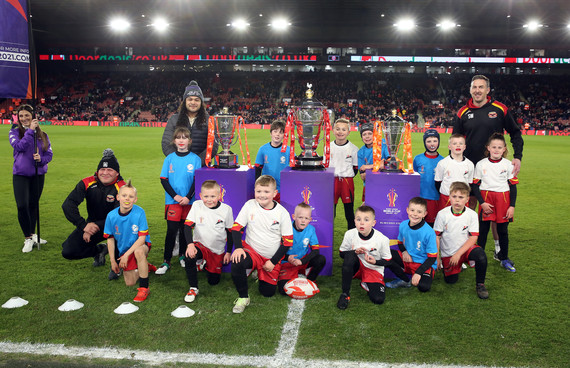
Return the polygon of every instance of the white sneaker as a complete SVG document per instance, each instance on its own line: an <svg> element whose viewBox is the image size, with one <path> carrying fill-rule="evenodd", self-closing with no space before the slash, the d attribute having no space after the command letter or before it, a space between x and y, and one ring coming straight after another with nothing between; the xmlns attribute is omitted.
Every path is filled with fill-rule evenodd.
<svg viewBox="0 0 570 368"><path fill-rule="evenodd" d="M246 298L240 298L236 299L235 304L233 308L233 313L239 314L237 313L242 313L245 309L250 303L250 298L248 297Z"/></svg>
<svg viewBox="0 0 570 368"><path fill-rule="evenodd" d="M186 296L184 297L184 301L187 303L192 303L195 299L199 292L200 291L196 288L193 288L191 287L188 292Z"/></svg>
<svg viewBox="0 0 570 368"><path fill-rule="evenodd" d="M26 238L24 242L24 245L21 252L28 253L32 251L35 244L35 242L31 239L33 238Z"/></svg>
<svg viewBox="0 0 570 368"><path fill-rule="evenodd" d="M163 263L155 272L156 275L163 275L167 272L170 267L167 263Z"/></svg>
<svg viewBox="0 0 570 368"><path fill-rule="evenodd" d="M32 240L36 243L38 242L38 238L37 234L32 234ZM39 243L41 245L43 245L47 243L47 240L40 238Z"/></svg>
<svg viewBox="0 0 570 368"><path fill-rule="evenodd" d="M179 261L182 268L185 268L185 259L182 255L180 258L179 256Z"/></svg>

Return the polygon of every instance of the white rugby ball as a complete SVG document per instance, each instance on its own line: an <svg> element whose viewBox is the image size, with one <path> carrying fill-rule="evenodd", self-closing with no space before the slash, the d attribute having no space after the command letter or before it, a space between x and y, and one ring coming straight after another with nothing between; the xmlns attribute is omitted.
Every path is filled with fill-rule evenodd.
<svg viewBox="0 0 570 368"><path fill-rule="evenodd" d="M319 293L319 289L315 282L304 278L296 278L288 281L284 286L285 293L292 298L302 300L310 298Z"/></svg>

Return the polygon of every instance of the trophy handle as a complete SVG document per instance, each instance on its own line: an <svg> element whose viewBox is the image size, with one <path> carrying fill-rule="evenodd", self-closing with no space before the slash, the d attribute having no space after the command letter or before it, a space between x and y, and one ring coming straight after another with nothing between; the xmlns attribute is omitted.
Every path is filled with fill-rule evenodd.
<svg viewBox="0 0 570 368"><path fill-rule="evenodd" d="M213 116L210 116L208 122L208 126L207 147L206 152L205 163L207 167L211 167L212 155L213 148L215 137L215 120Z"/></svg>
<svg viewBox="0 0 570 368"><path fill-rule="evenodd" d="M331 126L330 117L327 109L325 109L324 112L323 116L324 120L325 136L325 142L323 150L324 150L324 160L323 165L326 169L327 168L329 167L330 159L330 136ZM320 133L320 128L319 130L319 135Z"/></svg>
<svg viewBox="0 0 570 368"><path fill-rule="evenodd" d="M245 145L245 149L247 157L247 164L248 168L252 168L253 166L251 165L250 154L248 146L247 136L245 124L242 116L241 115L237 117L236 116L237 123L233 125L235 126L238 132L238 137L240 149L240 152L242 156L242 161L245 166L246 162L246 158L244 155L242 147L242 142L240 132L240 126L243 126L244 134Z"/></svg>

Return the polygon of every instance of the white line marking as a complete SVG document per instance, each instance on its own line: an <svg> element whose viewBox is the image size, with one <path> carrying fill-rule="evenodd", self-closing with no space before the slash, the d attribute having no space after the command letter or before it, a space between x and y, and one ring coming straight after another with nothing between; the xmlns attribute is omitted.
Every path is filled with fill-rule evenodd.
<svg viewBox="0 0 570 368"><path fill-rule="evenodd" d="M275 356L281 357L285 360L288 360L292 358L298 337L300 326L302 321L302 317L305 307L305 301L292 299L289 305L285 324L283 326L281 337Z"/></svg>

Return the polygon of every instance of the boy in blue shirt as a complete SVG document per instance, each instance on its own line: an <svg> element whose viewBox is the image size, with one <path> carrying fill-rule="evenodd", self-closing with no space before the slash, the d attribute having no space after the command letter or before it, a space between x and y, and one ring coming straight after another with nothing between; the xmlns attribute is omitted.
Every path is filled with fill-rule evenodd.
<svg viewBox="0 0 570 368"><path fill-rule="evenodd" d="M292 216L293 220L293 245L287 252L285 257L281 262L282 264L278 280L278 288L281 294L285 296L284 285L290 280L298 277L299 273L305 275L308 280L315 281L317 277L324 267L326 263L326 258L319 251L319 243L314 226L310 224L312 220L312 208L307 204L303 202L297 205Z"/></svg>
<svg viewBox="0 0 570 368"><path fill-rule="evenodd" d="M435 231L425 222L424 217L426 216L427 206L426 200L420 197L415 197L410 200L406 210L409 218L401 223L399 229L398 242L399 250L391 250L392 257L394 266L399 266L401 271L412 275L411 279L406 275L401 272L393 272L400 278L385 284L390 288L417 286L419 291L426 292L430 290L437 265L437 257L438 251Z"/></svg>
<svg viewBox="0 0 570 368"><path fill-rule="evenodd" d="M138 293L134 299L135 303L145 301L149 293L149 268L157 269L147 263L147 256L151 246L145 210L135 204L137 200L137 192L129 180L125 185L120 188L117 196L120 206L109 212L106 218L104 230L104 236L107 240L107 244L112 271L118 274L123 271L126 286L133 286L139 280Z"/></svg>
<svg viewBox="0 0 570 368"><path fill-rule="evenodd" d="M373 167L373 123L365 123L361 124L359 128L362 140L364 144L358 151L358 167L361 179L363 180L363 188L362 201L365 202L365 188L366 170L371 170ZM389 152L386 143L385 139L382 139L382 154L381 156L383 160L389 157Z"/></svg>
<svg viewBox="0 0 570 368"><path fill-rule="evenodd" d="M272 123L270 127L271 141L261 146L257 154L255 163L256 173L256 179L262 175L270 175L276 180L277 186L277 194L274 198L275 201L280 202L280 174L283 169L289 165L290 147L287 147L286 152L281 152L281 148L284 136L285 124L283 121L277 120Z"/></svg>
<svg viewBox="0 0 570 368"><path fill-rule="evenodd" d="M426 151L416 156L413 162L413 169L420 174L420 197L426 199L427 207L427 212L425 220L432 228L438 211L438 203L440 196L440 192L436 189L435 180L435 169L437 165L444 157L440 155L437 151L439 147L440 139L439 133L434 129L429 129L424 132L423 140Z"/></svg>

